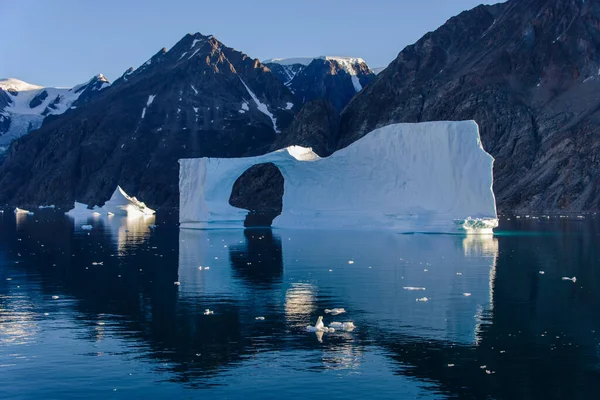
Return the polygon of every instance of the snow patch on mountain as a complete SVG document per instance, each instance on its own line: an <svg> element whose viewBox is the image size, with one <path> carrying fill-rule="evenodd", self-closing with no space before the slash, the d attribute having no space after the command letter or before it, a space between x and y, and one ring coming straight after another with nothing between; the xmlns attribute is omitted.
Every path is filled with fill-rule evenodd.
<svg viewBox="0 0 600 400"><path fill-rule="evenodd" d="M300 64L306 66L307 66L317 57L299 57L295 58L278 58L268 59L261 62L264 64L272 63L279 64L284 66L288 66L296 64Z"/></svg>
<svg viewBox="0 0 600 400"><path fill-rule="evenodd" d="M349 146L326 158L320 158L309 149L295 146L257 157L220 159L216 158L180 159L180 223L183 228L203 228L242 227L248 211L228 205L234 182L251 166L262 163L274 162L284 177L283 211L273 222L273 227L323 229L388 229L398 232L416 232L489 233L497 224L496 204L492 186L492 171L494 159L482 149L477 123L473 121L457 122L432 122L416 124L393 124L373 131Z"/></svg>
<svg viewBox="0 0 600 400"><path fill-rule="evenodd" d="M273 128L276 133L280 133L280 131L277 126L276 122L276 118L274 116L268 109L267 105L261 102L260 101L257 97L240 77L239 79L244 86L256 105L259 111L266 115L271 119L273 126Z"/></svg>

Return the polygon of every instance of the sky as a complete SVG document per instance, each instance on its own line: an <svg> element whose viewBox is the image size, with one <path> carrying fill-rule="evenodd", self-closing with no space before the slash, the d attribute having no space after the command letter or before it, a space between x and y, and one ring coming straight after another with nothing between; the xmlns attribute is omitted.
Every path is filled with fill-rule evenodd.
<svg viewBox="0 0 600 400"><path fill-rule="evenodd" d="M187 33L212 34L224 44L244 52L253 58L308 57L324 55L362 57L371 68L388 65L405 46L413 43L426 33L436 29L452 16L480 4L481 0L273 0L51 0L0 0L0 78L17 78L37 85L67 87L84 82L100 72L113 82L129 67L136 68L163 47L170 48Z"/></svg>

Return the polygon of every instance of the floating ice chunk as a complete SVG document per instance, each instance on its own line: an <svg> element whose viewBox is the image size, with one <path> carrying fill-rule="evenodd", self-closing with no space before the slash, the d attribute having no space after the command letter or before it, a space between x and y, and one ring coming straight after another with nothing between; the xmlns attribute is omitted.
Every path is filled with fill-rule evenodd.
<svg viewBox="0 0 600 400"><path fill-rule="evenodd" d="M349 332L353 331L356 327L354 323L352 322L331 322L333 323L329 324L329 328L335 328L333 329Z"/></svg>
<svg viewBox="0 0 600 400"><path fill-rule="evenodd" d="M92 230L93 228L93 226L91 225L85 224L87 225L81 225L81 229L84 230Z"/></svg>
<svg viewBox="0 0 600 400"><path fill-rule="evenodd" d="M419 302L426 302L430 300L430 299L426 297L421 297L423 298L417 298L416 301Z"/></svg>
<svg viewBox="0 0 600 400"><path fill-rule="evenodd" d="M545 273L545 271L539 271L540 276L541 275L544 275Z"/></svg>
<svg viewBox="0 0 600 400"><path fill-rule="evenodd" d="M92 262L92 265L97 266L102 266L103 264L103 262Z"/></svg>
<svg viewBox="0 0 600 400"><path fill-rule="evenodd" d="M577 279L576 277L571 277L573 278L567 277L562 277L562 280L565 281L573 281L571 282L576 283Z"/></svg>
<svg viewBox="0 0 600 400"><path fill-rule="evenodd" d="M348 263L349 264L354 264L354 261L353 260L349 260Z"/></svg>
<svg viewBox="0 0 600 400"><path fill-rule="evenodd" d="M177 281L173 283L175 284L173 285L179 286L182 284L178 281Z"/></svg>
<svg viewBox="0 0 600 400"><path fill-rule="evenodd" d="M413 291L424 291L427 289L423 287L403 287L404 290Z"/></svg>
<svg viewBox="0 0 600 400"><path fill-rule="evenodd" d="M292 104L294 103L288 102L286 104L286 110L288 110L292 109L294 105Z"/></svg>
<svg viewBox="0 0 600 400"><path fill-rule="evenodd" d="M53 294L52 299L59 299L59 296L55 295L54 296Z"/></svg>
<svg viewBox="0 0 600 400"><path fill-rule="evenodd" d="M265 317L261 316L257 316L259 317L255 317L255 321L256 320L264 321L265 319Z"/></svg>
<svg viewBox="0 0 600 400"><path fill-rule="evenodd" d="M310 332L331 332L329 333L335 332L335 329L326 327L323 323L323 317L319 315L317 322L314 326L310 326L310 325L306 327L306 330Z"/></svg>
<svg viewBox="0 0 600 400"><path fill-rule="evenodd" d="M54 209L55 207L55 205L41 205L37 208L42 209Z"/></svg>
<svg viewBox="0 0 600 400"><path fill-rule="evenodd" d="M497 218L473 218L469 217L464 220L455 220L455 224L458 225L459 229L463 230L467 233L484 234L493 234L493 229L498 227L499 222Z"/></svg>
<svg viewBox="0 0 600 400"><path fill-rule="evenodd" d="M205 309L204 313L202 314L207 315L213 315L214 313L215 312L209 309Z"/></svg>
<svg viewBox="0 0 600 400"><path fill-rule="evenodd" d="M462 296L469 297L473 294L467 292L462 294L464 295Z"/></svg>
<svg viewBox="0 0 600 400"><path fill-rule="evenodd" d="M30 211L18 208L15 208L14 213L17 214L28 214L32 213Z"/></svg>
<svg viewBox="0 0 600 400"><path fill-rule="evenodd" d="M346 310L343 308L335 308L333 309L325 309L325 313L330 314L334 316L344 313L346 313Z"/></svg>
<svg viewBox="0 0 600 400"><path fill-rule="evenodd" d="M456 365L454 364L447 364L448 367L453 367Z"/></svg>

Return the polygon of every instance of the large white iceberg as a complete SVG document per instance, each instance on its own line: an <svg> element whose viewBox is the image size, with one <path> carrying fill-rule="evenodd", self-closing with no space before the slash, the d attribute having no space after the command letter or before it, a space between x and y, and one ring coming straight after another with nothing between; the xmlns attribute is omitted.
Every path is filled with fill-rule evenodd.
<svg viewBox="0 0 600 400"><path fill-rule="evenodd" d="M489 233L497 226L497 218L492 172L494 159L482 147L477 124L473 121L456 122L433 122L414 124L394 124L375 130L349 146L321 159L310 149L294 146L258 157L224 159L218 158L181 159L180 164L179 188L180 192L180 227L196 229L242 227L248 211L234 207L228 204L234 182L251 166L261 163L274 163L284 176L283 211L273 222L273 227L332 229L389 229L401 232L444 232Z"/></svg>

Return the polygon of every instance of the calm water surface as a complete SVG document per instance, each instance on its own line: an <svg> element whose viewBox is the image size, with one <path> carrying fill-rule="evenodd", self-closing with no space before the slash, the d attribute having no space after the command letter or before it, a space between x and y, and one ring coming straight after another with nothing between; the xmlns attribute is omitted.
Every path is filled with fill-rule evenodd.
<svg viewBox="0 0 600 400"><path fill-rule="evenodd" d="M600 222L592 217L581 220L504 220L496 237L466 237L446 235L402 235L380 232L325 232L270 230L191 231L178 229L171 216L131 219L114 217L74 221L53 210L41 210L34 215L0 214L0 399L82 399L187 398L272 399L325 396L329 398L508 399L595 399L600 391ZM356 330L318 335L304 330L322 314L326 323L354 321ZM333 317L323 310L342 306L348 313ZM88 222L95 226L91 232L81 230L81 225ZM576 284L561 278L577 276ZM204 316L205 308L215 312Z"/></svg>

